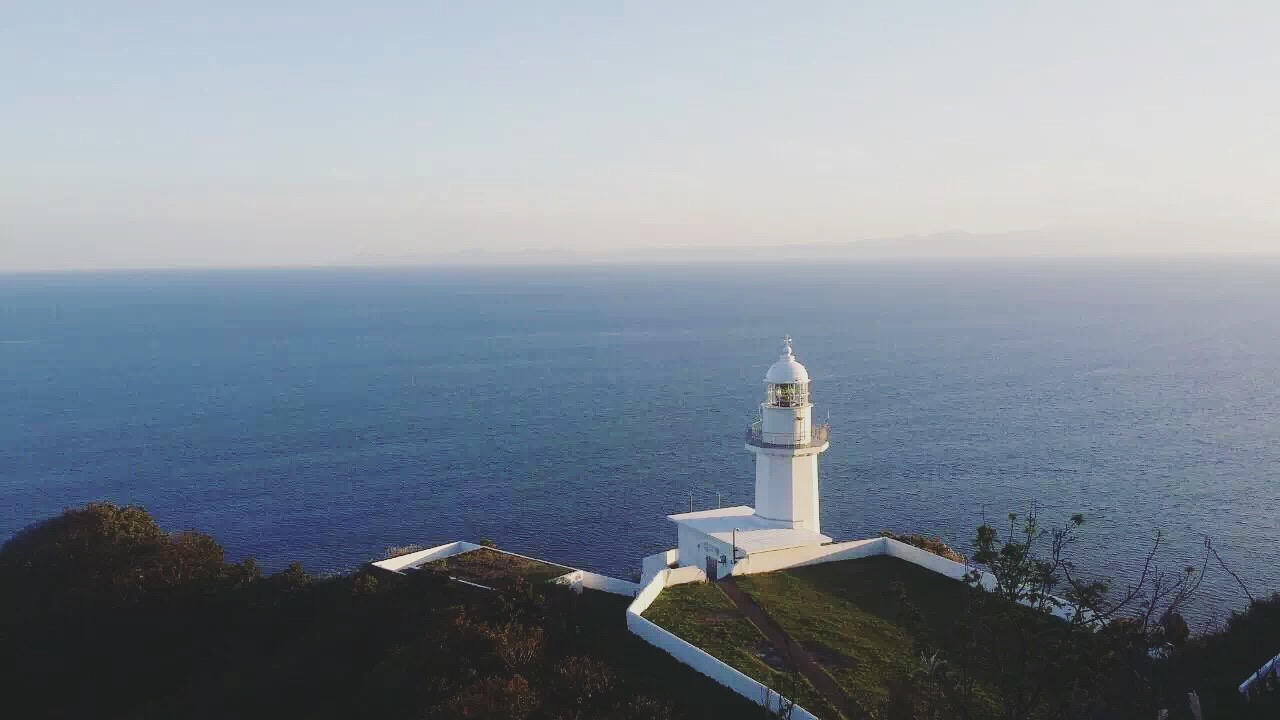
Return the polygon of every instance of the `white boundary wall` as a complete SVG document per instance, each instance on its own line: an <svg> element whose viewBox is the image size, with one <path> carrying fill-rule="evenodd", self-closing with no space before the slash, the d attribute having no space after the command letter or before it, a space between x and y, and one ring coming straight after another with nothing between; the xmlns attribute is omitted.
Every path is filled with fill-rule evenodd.
<svg viewBox="0 0 1280 720"><path fill-rule="evenodd" d="M668 587L691 582L705 582L707 579L705 572L701 568L688 566L669 569L665 569L659 573L664 579L664 587Z"/></svg>
<svg viewBox="0 0 1280 720"><path fill-rule="evenodd" d="M735 563L731 571L731 575L743 575L761 573L807 565L861 558L875 555L886 554L884 547L885 537L816 546L800 547L753 554Z"/></svg>
<svg viewBox="0 0 1280 720"><path fill-rule="evenodd" d="M1263 664L1261 668L1242 683L1238 687L1239 692L1247 697L1252 686L1273 675L1280 675L1280 653L1268 662Z"/></svg>
<svg viewBox="0 0 1280 720"><path fill-rule="evenodd" d="M771 710L777 711L783 700L779 695L766 686L731 667L709 654L642 617L643 613L666 587L698 580L682 578L695 576L691 573L683 573L679 578L673 578L674 570L662 569L647 583L627 610L627 626L632 633L665 652L684 664L735 692L751 702L763 705L767 701ZM790 716L795 720L819 720L815 716L797 705ZM697 568L679 568L676 570L695 570L704 582L706 574Z"/></svg>
<svg viewBox="0 0 1280 720"><path fill-rule="evenodd" d="M903 560L958 581L963 579L970 570L965 564L959 563L906 543L888 538L881 538L885 545L885 554Z"/></svg>
<svg viewBox="0 0 1280 720"><path fill-rule="evenodd" d="M678 550L671 549L663 552L644 557L642 561L642 571L640 584L645 585L660 571L677 562L678 556Z"/></svg>
<svg viewBox="0 0 1280 720"><path fill-rule="evenodd" d="M752 702L762 704L768 699L771 709L777 709L782 700L779 694L641 616L666 587L692 582L704 582L708 579L701 568L690 566L671 568L665 566L675 561L676 549L643 558L643 582L639 584L577 569L555 578L554 582L570 585L576 592L587 588L636 598L627 609L627 626L630 631L688 666L727 687ZM899 541L884 537L754 554L734 564L731 574L742 575L768 572L803 566L883 555L895 557L958 581L970 570L967 566ZM485 546L457 541L373 563L377 567L399 573L426 563L479 549ZM792 714L793 720L819 720L813 715L797 705ZM982 572L982 586L989 591L994 585L994 576ZM1070 618L1069 606L1052 612L1058 617ZM539 562L547 561L492 548L498 552Z"/></svg>
<svg viewBox="0 0 1280 720"><path fill-rule="evenodd" d="M576 592L580 593L585 588L630 597L635 597L642 587L636 583L582 570L576 570L554 579L555 583L567 585Z"/></svg>
<svg viewBox="0 0 1280 720"><path fill-rule="evenodd" d="M627 624L630 631L685 664L754 702L763 703L768 696L771 709L777 709L782 696L641 616L667 586L707 580L701 568L687 566L659 570L646 580L636 599L627 609ZM973 568L894 539L880 537L862 540L752 554L734 564L730 574L743 575L769 572L796 567L885 555L897 558L960 582ZM989 573L981 572L981 586L988 591L995 587L995 578ZM1066 605L1052 610L1052 614L1063 619L1071 619L1071 607ZM818 719L797 705L792 716L798 720Z"/></svg>
<svg viewBox="0 0 1280 720"><path fill-rule="evenodd" d="M374 566L395 572L402 572L407 569L414 568L426 563L478 549L483 546L467 542L457 541L372 563Z"/></svg>
<svg viewBox="0 0 1280 720"><path fill-rule="evenodd" d="M556 583L569 585L575 592L580 592L585 588L632 597L641 589L639 584L602 575L495 548L487 548L496 552L537 562L564 567L570 571L553 579ZM376 567L403 574L405 570L413 569L427 563L473 551L487 546L461 541L455 541L423 550L372 563ZM484 586L458 579L457 581L466 584L488 589Z"/></svg>
<svg viewBox="0 0 1280 720"><path fill-rule="evenodd" d="M385 560L372 563L374 566L398 572L408 569L416 568L426 563L450 557L479 549L486 549L503 554L531 561L564 568L572 573L578 569L557 563L488 546L461 541L453 542Z"/></svg>

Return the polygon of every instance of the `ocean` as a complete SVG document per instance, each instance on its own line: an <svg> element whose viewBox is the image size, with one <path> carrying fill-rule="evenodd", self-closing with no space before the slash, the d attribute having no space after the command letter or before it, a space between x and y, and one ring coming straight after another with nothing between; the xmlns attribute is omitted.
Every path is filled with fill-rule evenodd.
<svg viewBox="0 0 1280 720"><path fill-rule="evenodd" d="M396 545L489 537L507 549L624 577L637 570L641 557L675 545L669 512L753 502L753 456L743 449L742 434L763 396L762 377L788 333L813 379L816 418L831 418L832 447L820 460L823 530L840 540L889 531L935 534L964 552L983 518L999 522L1036 504L1045 523L1061 524L1078 511L1087 518L1076 554L1081 567L1121 582L1137 573L1155 530L1165 533L1164 563L1174 572L1200 557L1206 536L1255 594L1280 590L1280 267L1276 260L1118 260L498 268L179 271L2 275L0 287L0 539L68 507L95 500L143 504L165 528L207 530L237 559L252 555L269 570L297 560L316 573L348 570ZM1199 618L1216 619L1246 602L1235 581L1213 562L1195 607Z"/></svg>

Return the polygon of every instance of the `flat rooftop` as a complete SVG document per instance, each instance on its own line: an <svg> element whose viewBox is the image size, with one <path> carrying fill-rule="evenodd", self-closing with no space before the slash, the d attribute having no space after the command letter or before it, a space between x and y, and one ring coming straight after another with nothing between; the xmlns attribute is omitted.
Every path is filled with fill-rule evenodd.
<svg viewBox="0 0 1280 720"><path fill-rule="evenodd" d="M752 507L744 506L732 507L678 514L667 516L673 522L712 537L726 544L734 543L747 554L829 543L832 538L810 530L792 528L786 523L758 517Z"/></svg>

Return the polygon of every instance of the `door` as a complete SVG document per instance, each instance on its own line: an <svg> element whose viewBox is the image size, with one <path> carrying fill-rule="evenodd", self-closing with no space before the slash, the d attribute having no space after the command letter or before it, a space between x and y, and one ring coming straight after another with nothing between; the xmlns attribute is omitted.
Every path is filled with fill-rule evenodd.
<svg viewBox="0 0 1280 720"><path fill-rule="evenodd" d="M705 572L708 579L713 581L718 580L718 561L714 556L708 555L705 560Z"/></svg>

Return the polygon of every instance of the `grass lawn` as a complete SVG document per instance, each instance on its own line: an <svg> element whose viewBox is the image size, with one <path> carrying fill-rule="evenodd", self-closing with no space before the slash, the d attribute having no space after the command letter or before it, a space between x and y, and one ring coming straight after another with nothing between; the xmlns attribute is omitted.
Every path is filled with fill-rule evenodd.
<svg viewBox="0 0 1280 720"><path fill-rule="evenodd" d="M631 633L627 627L625 610L633 598L587 589L580 595L564 594L560 595L576 606L573 616L583 631L582 642L591 648L592 654L606 660L621 675L634 678L644 677L643 684L667 688L676 697L682 698L681 704L682 716L696 717L708 720L749 720L763 716L762 710L746 699L712 680L695 672L669 655Z"/></svg>
<svg viewBox="0 0 1280 720"><path fill-rule="evenodd" d="M824 700L802 676L788 672L787 661L737 609L718 587L709 583L689 583L665 589L645 613L644 617L769 687L795 699L800 705L822 718L838 719L842 716Z"/></svg>
<svg viewBox="0 0 1280 720"><path fill-rule="evenodd" d="M499 588L511 587L519 578L529 583L541 583L573 571L570 568L540 561L523 558L503 553L487 548L481 548L461 554L423 564L422 569L443 572L455 577L490 587Z"/></svg>
<svg viewBox="0 0 1280 720"><path fill-rule="evenodd" d="M965 585L896 558L877 556L862 559L822 564L737 578L738 585L751 595L790 636L804 645L826 668L839 684L873 714L881 715L888 702L890 682L921 664L913 645L913 634L946 655L963 640L956 636L956 619L970 590ZM911 635L897 621L907 604L918 611ZM891 587L895 581L902 584L907 603Z"/></svg>

